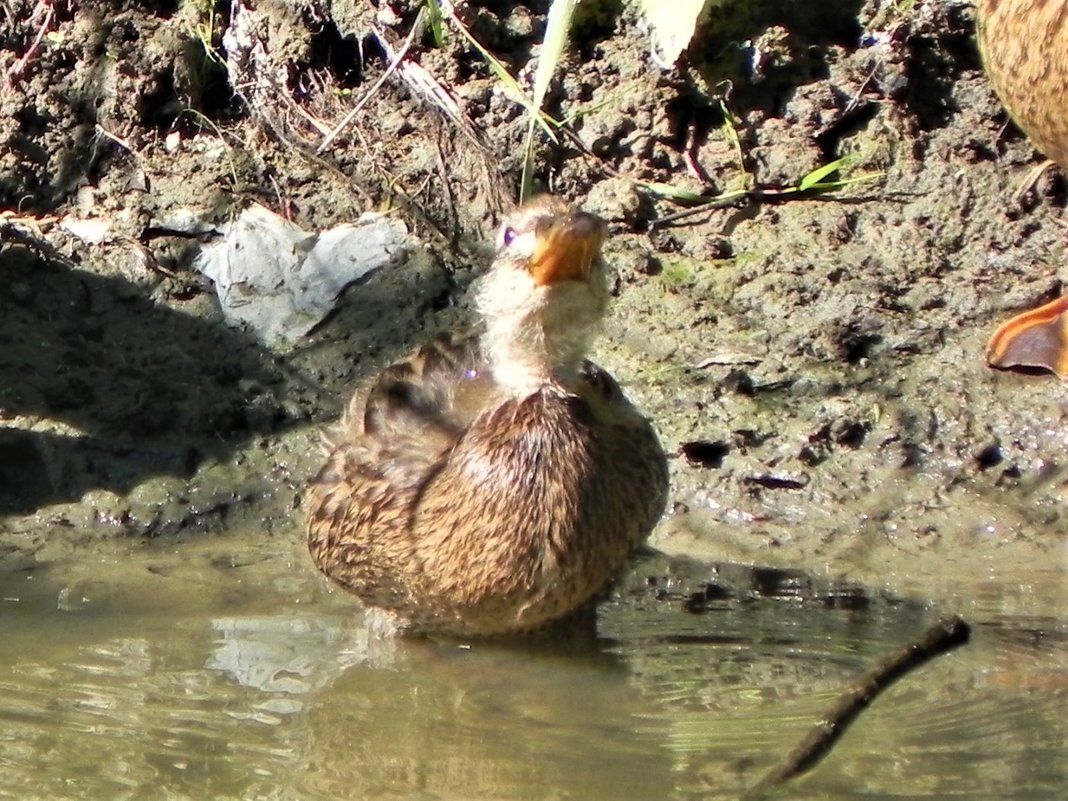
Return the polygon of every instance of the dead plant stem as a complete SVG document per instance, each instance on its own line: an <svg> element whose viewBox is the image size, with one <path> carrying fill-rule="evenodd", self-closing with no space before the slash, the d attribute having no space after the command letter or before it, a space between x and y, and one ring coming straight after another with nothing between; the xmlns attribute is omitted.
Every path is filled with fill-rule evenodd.
<svg viewBox="0 0 1068 801"><path fill-rule="evenodd" d="M421 10L415 20L410 31L401 48L395 55L388 67L375 83L339 123L333 130L329 132L316 150L316 154L321 154L341 132L344 128L348 126L373 97L385 82L396 70L406 56L418 32L422 30L425 10Z"/></svg>

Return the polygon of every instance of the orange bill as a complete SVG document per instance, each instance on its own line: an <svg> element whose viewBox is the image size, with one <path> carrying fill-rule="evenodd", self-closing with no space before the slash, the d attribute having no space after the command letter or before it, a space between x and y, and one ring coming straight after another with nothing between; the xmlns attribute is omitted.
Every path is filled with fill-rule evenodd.
<svg viewBox="0 0 1068 801"><path fill-rule="evenodd" d="M593 264L599 253L605 238L605 223L597 216L583 212L576 212L557 218L547 230L540 232L531 263L531 272L537 284L545 286L565 281L587 281Z"/></svg>
<svg viewBox="0 0 1068 801"><path fill-rule="evenodd" d="M1068 294L1045 305L1012 318L999 327L988 342L986 356L989 366L1001 369L1023 368L1028 369L1046 369L1063 378L1068 377Z"/></svg>

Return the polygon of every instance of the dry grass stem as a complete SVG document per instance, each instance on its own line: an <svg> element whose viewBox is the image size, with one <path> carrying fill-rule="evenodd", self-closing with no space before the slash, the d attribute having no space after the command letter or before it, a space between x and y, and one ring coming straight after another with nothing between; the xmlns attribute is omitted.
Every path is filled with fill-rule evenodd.
<svg viewBox="0 0 1068 801"><path fill-rule="evenodd" d="M8 70L6 74L7 82L11 83L19 78L37 52L44 37L50 28L54 13L53 0L39 0L30 19L30 25L40 16L44 16L33 42L27 50Z"/></svg>
<svg viewBox="0 0 1068 801"><path fill-rule="evenodd" d="M395 54L390 52L390 64L375 83L337 125L326 136L315 152L321 154L333 141L353 120L374 96L389 77L397 70L411 46L417 33L423 29L425 9L419 12L401 48ZM388 54L389 50L384 37L376 27L373 32Z"/></svg>

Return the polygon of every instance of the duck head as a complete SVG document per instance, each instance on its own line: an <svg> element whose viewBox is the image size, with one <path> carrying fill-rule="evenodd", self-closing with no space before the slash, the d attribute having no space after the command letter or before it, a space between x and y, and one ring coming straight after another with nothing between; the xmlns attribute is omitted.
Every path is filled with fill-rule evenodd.
<svg viewBox="0 0 1068 801"><path fill-rule="evenodd" d="M542 196L529 201L505 220L498 234L495 261L477 289L477 305L487 324L482 344L495 380L505 390L517 396L528 395L550 384L567 386L575 380L590 341L597 330L606 310L608 297L606 266L600 252L608 231L603 219L568 205L558 197Z"/></svg>

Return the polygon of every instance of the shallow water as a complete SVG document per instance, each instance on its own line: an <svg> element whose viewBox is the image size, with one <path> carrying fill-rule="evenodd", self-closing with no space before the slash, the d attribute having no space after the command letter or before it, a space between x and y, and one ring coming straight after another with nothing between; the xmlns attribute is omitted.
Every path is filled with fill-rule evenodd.
<svg viewBox="0 0 1068 801"><path fill-rule="evenodd" d="M320 582L298 548L251 536L192 542L125 543L106 555L78 555L30 570L0 573L0 797L23 799L447 799L693 799L737 797L787 754L852 678L914 637L947 610L883 597L853 587L816 584L802 575L646 558L598 609L595 635L578 624L552 638L508 644L383 640L370 631L353 601ZM786 792L790 798L1053 798L1068 788L1068 623L1003 614L994 591L970 644L906 676L861 716L825 761Z"/></svg>

